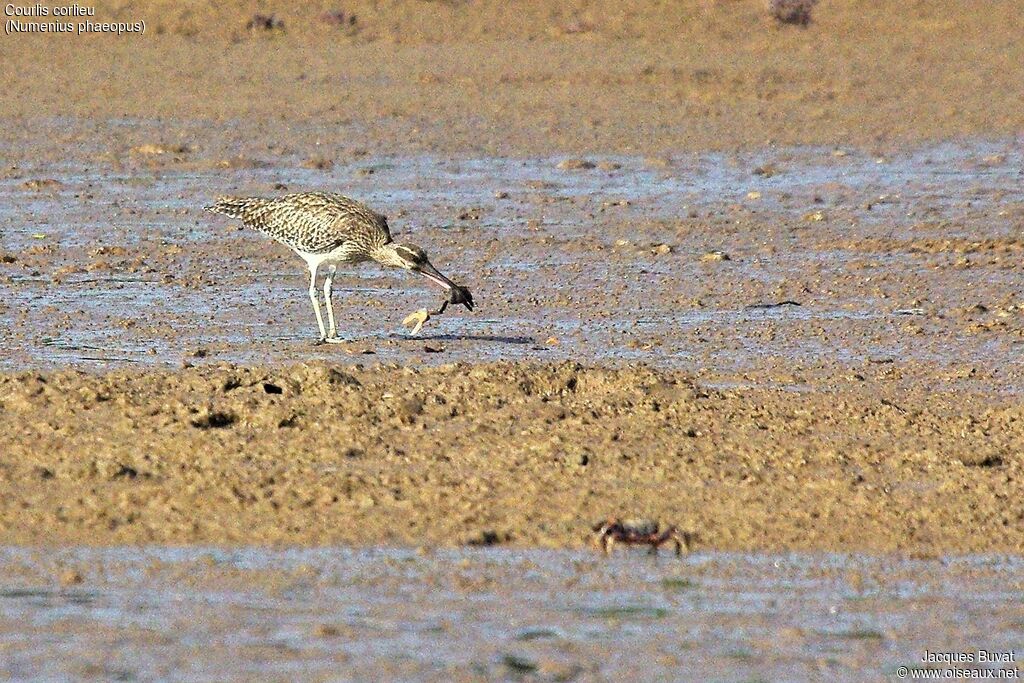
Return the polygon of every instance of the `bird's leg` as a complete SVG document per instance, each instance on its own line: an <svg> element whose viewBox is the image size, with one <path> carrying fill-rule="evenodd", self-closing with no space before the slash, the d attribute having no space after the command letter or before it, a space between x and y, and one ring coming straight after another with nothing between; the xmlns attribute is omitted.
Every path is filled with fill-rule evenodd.
<svg viewBox="0 0 1024 683"><path fill-rule="evenodd" d="M317 343L323 343L327 337L319 303L318 291L316 285L318 265L310 265L310 277L309 296L314 309L320 333L320 337Z"/></svg>
<svg viewBox="0 0 1024 683"><path fill-rule="evenodd" d="M428 311L428 316L434 316L442 314L446 309L449 303L447 299L442 302L439 308L435 311Z"/></svg>
<svg viewBox="0 0 1024 683"><path fill-rule="evenodd" d="M329 343L340 343L343 341L337 337L337 331L335 318L332 301L332 286L333 280L336 270L336 266L331 265L328 270L323 286L324 296L328 317L328 334L325 341Z"/></svg>

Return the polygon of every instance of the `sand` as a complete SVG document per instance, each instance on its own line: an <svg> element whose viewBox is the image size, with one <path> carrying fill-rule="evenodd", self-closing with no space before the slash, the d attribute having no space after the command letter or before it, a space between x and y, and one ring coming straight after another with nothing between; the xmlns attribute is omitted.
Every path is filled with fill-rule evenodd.
<svg viewBox="0 0 1024 683"><path fill-rule="evenodd" d="M96 20L146 22L145 34L66 36L17 35L5 39L0 114L9 120L2 137L29 135L38 120L58 116L72 129L86 121L159 119L171 138L180 122L199 120L229 123L237 140L218 132L203 145L268 145L285 136L292 124L315 121L324 127L321 135L286 142L309 151L428 151L515 154L561 151L651 154L773 145L834 144L873 148L969 135L1005 135L1020 132L1024 116L1019 105L1024 58L1017 3L1005 0L978 7L954 1L909 3L900 1L821 2L809 29L775 25L757 0L527 3L401 0L334 3L251 2L186 3L144 0L96 3ZM246 29L256 13L281 19L283 29ZM338 9L357 19L354 27L323 21L322 12ZM93 136L111 137L111 126L102 124Z"/></svg>
<svg viewBox="0 0 1024 683"><path fill-rule="evenodd" d="M148 543L422 544L511 543L521 546L576 547L587 544L590 523L609 516L652 517L695 533L700 547L720 549L807 549L935 552L1021 551L1024 504L1018 492L1021 471L1015 453L1024 438L1019 403L993 404L990 396L920 391L890 392L870 381L850 388L803 393L759 389L713 390L680 373L650 370L500 364L413 369L312 365L276 369L216 367L160 372L10 374L2 377L5 467L0 473L9 492L0 503L0 539L20 543Z"/></svg>
<svg viewBox="0 0 1024 683"><path fill-rule="evenodd" d="M1022 550L1020 229L1023 216L1015 138L1024 128L1020 98L1024 64L1015 3L822 2L809 28L776 26L756 2L522 4L401 1L345 3L345 20L322 20L327 4L259 3L284 26L250 29L252 4L96 3L97 19L147 22L143 36L4 36L0 144L4 153L0 314L10 334L0 365L0 544L143 543L583 546L594 521L612 515L651 517L693 532L701 549L900 551L921 554ZM200 212L220 190L269 193L312 185L372 195L406 232L439 249L446 270L473 288L480 316L444 317L433 338L410 341L381 331L429 300L398 298L408 284L373 274L342 281L353 292L376 291L372 302L353 297L353 340L347 349L311 350L301 267L289 254ZM904 169L870 182L805 179L811 165L875 164ZM472 198L429 175L468 159L483 163ZM658 196L618 191L645 172L671 189ZM931 183L899 175L926 165L921 149L950 174ZM486 168L514 159L531 165L523 175L488 179ZM716 167L744 169L742 179L714 184ZM940 148L949 139L969 148L950 162ZM750 305L800 303L760 315ZM74 339L105 333L99 350ZM111 357L111 339L121 340L123 364Z"/></svg>

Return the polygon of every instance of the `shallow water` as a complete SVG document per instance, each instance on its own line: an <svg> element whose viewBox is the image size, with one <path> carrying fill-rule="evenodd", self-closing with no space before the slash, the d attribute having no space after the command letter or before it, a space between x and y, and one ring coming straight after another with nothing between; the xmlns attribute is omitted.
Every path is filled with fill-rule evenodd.
<svg viewBox="0 0 1024 683"><path fill-rule="evenodd" d="M607 559L589 552L484 550L316 549L297 550L172 548L7 549L0 551L0 648L3 674L10 679L223 680L485 680L533 677L550 680L888 680L899 666L921 667L925 651L974 651L981 648L1024 655L1024 564L1016 558L972 557L924 560L848 555L780 555L698 554L679 559L628 551Z"/></svg>
<svg viewBox="0 0 1024 683"><path fill-rule="evenodd" d="M345 356L344 350L367 361L426 362L571 359L602 363L638 361L669 367L744 372L896 361L926 363L955 373L962 365L999 367L1020 348L1018 225L1024 212L1024 155L1015 141L949 143L887 156L809 148L764 150L758 153L684 155L657 160L630 157L593 158L603 166L588 170L561 170L557 158L522 159L362 158L326 171L307 168L286 155L233 169L197 154L147 160L74 159L17 168L0 182L0 249L18 260L0 265L0 322L12 332L0 357L0 367L175 365L185 362L273 362ZM437 265L474 289L478 311L449 313L430 322L419 339L408 338L399 322L412 309L437 302L439 293L410 277L364 266L340 275L335 291L342 335L353 341L349 348L316 348L302 263L283 247L200 210L216 193L282 193L286 189L339 189L389 213L396 235L428 245ZM974 334L965 310L978 303L1010 319L997 322L1009 335ZM992 382L1018 392L1024 381L1008 374ZM41 178L57 180L52 188L30 189L25 182ZM701 260L715 249L729 254L728 261ZM672 246L670 254L651 253L658 243ZM757 307L788 301L800 306Z"/></svg>

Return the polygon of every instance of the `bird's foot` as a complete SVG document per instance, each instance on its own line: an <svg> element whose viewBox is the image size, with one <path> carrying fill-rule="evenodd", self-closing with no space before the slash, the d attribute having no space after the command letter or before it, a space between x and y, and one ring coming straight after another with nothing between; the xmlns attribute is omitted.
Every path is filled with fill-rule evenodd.
<svg viewBox="0 0 1024 683"><path fill-rule="evenodd" d="M415 336L420 331L424 323L430 319L430 313L424 308L416 311L405 318L402 323L403 325L408 326L413 325L408 335Z"/></svg>
<svg viewBox="0 0 1024 683"><path fill-rule="evenodd" d="M324 343L333 344L341 344L346 343L346 340L341 338L337 336L330 336L332 337L327 337L322 340Z"/></svg>

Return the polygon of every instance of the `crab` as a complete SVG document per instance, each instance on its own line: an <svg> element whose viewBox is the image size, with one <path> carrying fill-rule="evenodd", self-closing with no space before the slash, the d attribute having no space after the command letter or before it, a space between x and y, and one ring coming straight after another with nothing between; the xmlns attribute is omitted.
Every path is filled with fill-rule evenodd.
<svg viewBox="0 0 1024 683"><path fill-rule="evenodd" d="M418 334L424 323L430 319L431 314L425 307L414 312L401 321L404 326L412 326L409 332L410 337Z"/></svg>
<svg viewBox="0 0 1024 683"><path fill-rule="evenodd" d="M450 290L448 298L443 301L438 309L434 311L430 311L425 308L419 309L408 316L403 320L402 324L406 326L413 326L409 333L411 336L415 336L426 322L433 316L440 315L445 311L449 304L464 304L468 310L472 311L474 304L471 293L467 288L456 285Z"/></svg>
<svg viewBox="0 0 1024 683"><path fill-rule="evenodd" d="M659 522L652 520L629 520L623 521L617 518L610 518L593 525L595 544L609 555L616 542L631 545L649 545L651 554L657 554L662 544L674 543L677 556L681 556L684 548L689 552L692 540L692 534L678 531L674 525L661 532Z"/></svg>

